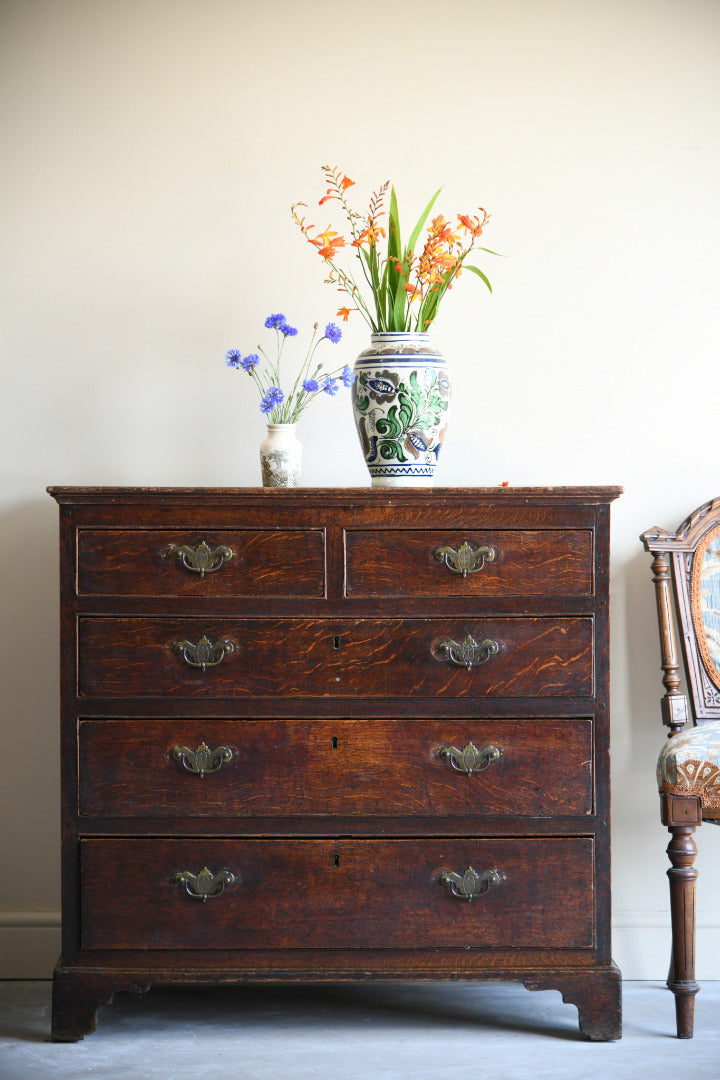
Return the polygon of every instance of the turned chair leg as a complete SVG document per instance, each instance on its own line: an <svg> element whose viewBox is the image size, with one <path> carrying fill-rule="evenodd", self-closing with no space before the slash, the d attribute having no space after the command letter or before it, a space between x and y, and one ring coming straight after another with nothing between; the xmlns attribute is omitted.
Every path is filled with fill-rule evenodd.
<svg viewBox="0 0 720 1080"><path fill-rule="evenodd" d="M694 998L700 987L695 980L695 895L698 872L694 865L697 849L693 836L695 825L669 826L671 837L667 850L671 865L667 872L669 878L672 934L672 955L668 985L675 996L677 1031L678 1038L688 1039L693 1037L694 1010Z"/></svg>

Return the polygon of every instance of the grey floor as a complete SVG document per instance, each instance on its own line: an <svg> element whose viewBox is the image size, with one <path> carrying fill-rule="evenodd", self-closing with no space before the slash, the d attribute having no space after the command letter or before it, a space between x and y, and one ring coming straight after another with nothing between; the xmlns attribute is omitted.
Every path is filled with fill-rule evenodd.
<svg viewBox="0 0 720 1080"><path fill-rule="evenodd" d="M671 994L659 982L624 983L624 1036L620 1042L600 1044L579 1040L576 1008L563 1004L557 991L530 992L516 984L350 984L306 987L156 988L143 998L124 994L100 1010L97 1032L76 1044L49 1043L51 983L43 981L0 981L0 1080L185 1080L202 1077L214 1080L474 1080L544 1080L647 1079L658 1080L717 1080L720 1076L720 982L704 983L696 1001L696 1037L683 1043L673 1038L674 1014Z"/></svg>

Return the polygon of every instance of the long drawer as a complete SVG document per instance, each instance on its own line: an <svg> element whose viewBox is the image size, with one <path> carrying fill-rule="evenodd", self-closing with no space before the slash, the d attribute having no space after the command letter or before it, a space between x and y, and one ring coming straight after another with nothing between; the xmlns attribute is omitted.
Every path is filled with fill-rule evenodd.
<svg viewBox="0 0 720 1080"><path fill-rule="evenodd" d="M593 536L591 530L390 530L348 529L345 534L346 566L346 592L349 597L442 597L447 596L486 597L589 595L594 591L593 556Z"/></svg>
<svg viewBox="0 0 720 1080"><path fill-rule="evenodd" d="M81 941L86 949L165 949L402 948L589 948L593 946L593 843L590 837L518 838L497 839L363 840L84 839L81 843Z"/></svg>
<svg viewBox="0 0 720 1080"><path fill-rule="evenodd" d="M555 720L443 721L321 720L161 720L91 719L79 724L79 812L83 815L115 817L204 816L240 817L329 815L352 816L439 816L506 815L540 817L578 815L592 813L592 720Z"/></svg>
<svg viewBox="0 0 720 1080"><path fill-rule="evenodd" d="M88 528L77 530L77 587L78 595L167 596L289 598L322 598L325 594L325 534L323 529L209 530L199 532L196 528L179 528L175 530Z"/></svg>
<svg viewBox="0 0 720 1080"><path fill-rule="evenodd" d="M115 697L201 696L206 697L346 696L373 697L445 696L450 698L500 695L509 697L590 696L593 692L593 617L491 617L481 621L470 618L333 620L286 618L220 620L188 618L88 617L78 619L78 692L80 696Z"/></svg>

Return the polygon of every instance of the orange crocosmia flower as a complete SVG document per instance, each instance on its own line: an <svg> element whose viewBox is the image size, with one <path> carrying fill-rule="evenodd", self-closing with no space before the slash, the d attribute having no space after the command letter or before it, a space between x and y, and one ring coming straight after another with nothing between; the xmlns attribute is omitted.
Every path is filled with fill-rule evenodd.
<svg viewBox="0 0 720 1080"><path fill-rule="evenodd" d="M355 182L346 175L344 175L340 185L343 192L347 190L350 186L354 186Z"/></svg>
<svg viewBox="0 0 720 1080"><path fill-rule="evenodd" d="M343 307L336 312L337 317L342 317L343 321L347 322L351 311L348 307Z"/></svg>
<svg viewBox="0 0 720 1080"><path fill-rule="evenodd" d="M369 242L370 238L370 229L366 228L352 242L352 246L359 248L364 242Z"/></svg>
<svg viewBox="0 0 720 1080"><path fill-rule="evenodd" d="M415 286L410 283L405 285L405 290L408 294L411 302L423 295Z"/></svg>
<svg viewBox="0 0 720 1080"><path fill-rule="evenodd" d="M324 246L319 249L319 254L326 259L332 259L336 253L336 249L345 246L345 240L341 237L332 240Z"/></svg>
<svg viewBox="0 0 720 1080"><path fill-rule="evenodd" d="M318 236L310 241L317 246L321 255L325 258L332 258L336 249L345 246L345 242L344 238L328 227L324 232L318 234Z"/></svg>

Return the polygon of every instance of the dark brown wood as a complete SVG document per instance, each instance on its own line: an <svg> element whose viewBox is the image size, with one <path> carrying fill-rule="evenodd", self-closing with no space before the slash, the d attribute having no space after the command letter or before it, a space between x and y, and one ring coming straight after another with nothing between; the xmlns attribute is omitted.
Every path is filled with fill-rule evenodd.
<svg viewBox="0 0 720 1080"><path fill-rule="evenodd" d="M716 670L709 670L703 659L703 650L693 618L692 583L694 560L720 526L720 499L713 499L694 510L673 533L655 526L641 535L646 550L653 555L652 569L656 595L662 669L665 692L661 705L663 723L670 728L668 738L674 738L690 723L697 724L720 719L720 678ZM695 979L695 938L696 930L695 897L697 872L694 862L697 851L693 835L701 821L720 818L720 807L702 804L704 795L701 785L697 790L666 790L660 786L661 820L672 836L667 850L671 863L669 871L672 936L672 953L668 986L675 996L677 1038L693 1038L694 998L700 988ZM682 678L677 639L679 635L690 702L681 690Z"/></svg>
<svg viewBox="0 0 720 1080"><path fill-rule="evenodd" d="M668 984L675 997L677 1030L678 1038L692 1038L694 1021L694 998L700 988L695 979L695 901L697 870L694 865L697 849L693 837L695 826L670 826L671 839L667 851L672 865L667 871L670 884L670 898L672 929L672 951L671 974Z"/></svg>
<svg viewBox="0 0 720 1080"><path fill-rule="evenodd" d="M301 839L85 839L81 845L81 946L85 949L214 949L225 953L245 949L301 949L530 948L540 940L547 949L591 948L594 943L592 906L586 902L592 891L593 850L591 838L525 838L485 839L474 838L405 840ZM206 866L213 873L230 869L238 881L207 901L197 900L171 881L175 872L188 870L195 875ZM444 871L463 874L470 865L478 872L497 870L504 880L470 901L453 895L439 880Z"/></svg>
<svg viewBox="0 0 720 1080"><path fill-rule="evenodd" d="M464 530L453 533L446 530L408 530L401 533L366 529L348 529L345 534L347 568L346 589L348 597L417 596L481 596L486 597L543 595L590 595L593 590L593 535L590 529L569 531L551 530ZM465 576L451 570L434 555L443 545L458 549L464 542L476 549L493 548L493 559ZM406 567L412 567L412 574L406 572Z"/></svg>
<svg viewBox="0 0 720 1080"><path fill-rule="evenodd" d="M55 976L53 1038L73 1040L94 1029L96 1007L119 989L146 989L152 982L354 979L514 979L557 989L578 1006L581 1033L592 1039L620 1037L619 975L610 956L608 612L609 505L618 488L358 490L127 489L57 488L51 490L61 507L61 660L63 840L63 953ZM436 547L491 544L497 556L476 573L454 574L434 557ZM202 577L169 555L173 544L199 545L231 547L233 558ZM204 671L188 666L175 643L203 637L232 641L232 653ZM496 640L498 652L469 669L449 662L438 641ZM194 752L202 745L228 749L220 768L201 777L184 768L176 747ZM199 889L205 867L219 893L204 900L188 894L181 870L196 876L187 887ZM497 872L470 901L452 893L474 876ZM490 746L499 752L468 775L456 767Z"/></svg>
<svg viewBox="0 0 720 1080"><path fill-rule="evenodd" d="M77 589L80 596L119 595L126 596L265 597L323 597L325 592L325 537L322 529L274 530L198 530L190 521L187 526L169 530L82 529L77 532L78 564ZM233 555L216 569L202 575L187 568L173 554L173 549L186 546L194 550L204 541L210 548L227 547Z"/></svg>
<svg viewBox="0 0 720 1080"><path fill-rule="evenodd" d="M352 696L378 698L493 696L516 697L590 696L593 685L593 625L591 617L452 619L262 619L244 620L133 618L81 617L78 622L78 694L82 697L152 697L167 696L214 698ZM461 644L469 634L479 644L488 638L498 644L498 654L471 670L436 655L438 642L448 638ZM218 664L203 671L188 664L176 650L176 643L186 641L196 644L202 638L231 641L234 651Z"/></svg>
<svg viewBox="0 0 720 1080"><path fill-rule="evenodd" d="M79 731L79 813L86 817L226 816L231 810L233 817L299 816L491 816L576 817L593 812L591 720L545 720L540 728L521 720L472 721L428 720L347 720L330 720L81 720ZM186 746L193 751L203 743L212 749L225 746L233 756L214 773L202 776L191 772L173 757L173 748ZM444 746L462 749L471 743L478 748L494 747L500 756L479 771L466 776L440 754ZM556 779L551 786L544 779L550 774Z"/></svg>

